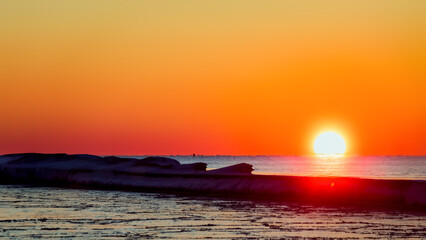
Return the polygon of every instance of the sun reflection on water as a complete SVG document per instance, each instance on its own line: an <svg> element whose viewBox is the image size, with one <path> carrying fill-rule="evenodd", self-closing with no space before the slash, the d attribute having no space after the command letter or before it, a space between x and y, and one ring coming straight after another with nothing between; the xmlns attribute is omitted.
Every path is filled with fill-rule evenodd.
<svg viewBox="0 0 426 240"><path fill-rule="evenodd" d="M317 174L323 176L345 176L347 159L344 154L318 154L313 157L313 169L316 169Z"/></svg>

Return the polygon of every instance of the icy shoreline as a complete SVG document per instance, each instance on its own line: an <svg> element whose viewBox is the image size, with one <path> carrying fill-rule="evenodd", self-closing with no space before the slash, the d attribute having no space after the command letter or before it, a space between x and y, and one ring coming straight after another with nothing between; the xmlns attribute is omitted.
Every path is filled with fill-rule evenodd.
<svg viewBox="0 0 426 240"><path fill-rule="evenodd" d="M26 154L12 154L0 156L0 183L12 184L17 183L51 185L67 187L87 187L143 191L179 192L203 195L213 195L236 196L246 198L262 198L272 200L299 200L317 203L326 203L352 205L380 206L384 205L405 207L424 208L426 204L426 181L420 180L411 180L367 179L343 177L302 177L292 176L258 175L251 173L253 169L251 165L243 163L215 170L206 170L206 163L181 164L174 159L161 157L148 157L144 159L109 157L102 157L90 155L45 154L28 153Z"/></svg>

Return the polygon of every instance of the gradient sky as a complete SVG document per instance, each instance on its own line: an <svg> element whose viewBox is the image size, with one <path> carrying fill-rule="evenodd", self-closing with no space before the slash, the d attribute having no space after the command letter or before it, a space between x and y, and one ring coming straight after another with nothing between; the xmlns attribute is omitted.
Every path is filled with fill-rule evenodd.
<svg viewBox="0 0 426 240"><path fill-rule="evenodd" d="M426 1L359 0L355 1L171 1L154 0L148 1L26 0L1 0L0 5L0 153L25 152L54 152L108 154L304 154L312 154L314 137L323 131L332 130L341 134L347 142L348 153L364 155L426 155Z"/></svg>

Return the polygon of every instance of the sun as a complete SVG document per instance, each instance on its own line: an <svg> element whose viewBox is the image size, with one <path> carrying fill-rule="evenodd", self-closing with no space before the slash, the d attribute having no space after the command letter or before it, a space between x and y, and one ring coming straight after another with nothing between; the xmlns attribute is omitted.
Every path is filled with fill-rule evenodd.
<svg viewBox="0 0 426 240"><path fill-rule="evenodd" d="M334 132L324 132L317 137L314 142L314 152L317 154L331 155L344 154L346 150L346 144L343 138L338 134Z"/></svg>

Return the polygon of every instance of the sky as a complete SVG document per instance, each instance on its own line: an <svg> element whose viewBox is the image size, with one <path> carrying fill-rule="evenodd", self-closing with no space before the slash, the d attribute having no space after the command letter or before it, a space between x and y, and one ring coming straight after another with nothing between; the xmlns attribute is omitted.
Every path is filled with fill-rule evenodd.
<svg viewBox="0 0 426 240"><path fill-rule="evenodd" d="M0 5L0 154L23 152L54 152L126 155L171 154L240 155L312 155L315 136L325 131L336 131L346 140L348 154L367 155L426 155L426 1L359 0L355 1L261 1L239 0L195 1L153 0L149 1L25 0L1 0Z"/></svg>

